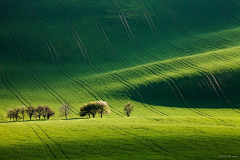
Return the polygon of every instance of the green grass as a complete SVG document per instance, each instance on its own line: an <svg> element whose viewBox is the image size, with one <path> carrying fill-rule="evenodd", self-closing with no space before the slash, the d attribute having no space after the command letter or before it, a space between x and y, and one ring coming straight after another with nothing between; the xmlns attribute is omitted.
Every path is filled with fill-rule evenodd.
<svg viewBox="0 0 240 160"><path fill-rule="evenodd" d="M103 0L99 1L93 0L54 0L44 1L24 0L20 1L8 0L1 0L0 9L0 114L1 128L0 133L1 156L8 156L1 159L15 159L22 155L24 159L33 159L40 158L51 159L55 158L86 159L120 159L119 154L127 159L187 159L204 159L208 158L217 159L219 155L237 154L240 105L240 40L240 4L238 0L212 0L208 1L194 0L182 0L181 2L172 0ZM73 119L66 121L60 120L58 109L62 102L67 101L77 111L82 104L89 101L103 100L108 102L112 111L111 115L104 115L104 119ZM6 112L7 108L13 108L24 105L29 106L47 105L57 113L50 121L42 121L7 123ZM136 107L131 118L123 118L123 105L129 101ZM69 118L80 118L77 114L72 113Z"/></svg>
<svg viewBox="0 0 240 160"><path fill-rule="evenodd" d="M221 118L225 123L215 118L211 119L199 116L194 117L188 116L177 116L173 117L144 117L89 119L77 119L23 122L11 123L0 123L1 131L0 137L2 142L0 146L1 159L14 159L18 158L23 159L76 159L218 159L220 155L230 155L239 157L238 153L239 143L239 118L227 117Z"/></svg>

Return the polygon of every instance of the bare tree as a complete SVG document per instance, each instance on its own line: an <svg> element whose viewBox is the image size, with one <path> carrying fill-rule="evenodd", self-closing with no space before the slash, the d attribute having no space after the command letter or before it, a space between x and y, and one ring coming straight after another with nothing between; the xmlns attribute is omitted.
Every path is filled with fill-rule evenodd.
<svg viewBox="0 0 240 160"><path fill-rule="evenodd" d="M51 118L50 117L55 115L55 112L50 109L48 110L47 111L47 119Z"/></svg>
<svg viewBox="0 0 240 160"><path fill-rule="evenodd" d="M33 106L29 106L28 108L27 106L26 112L28 115L30 119L30 122L32 117L35 113L35 108Z"/></svg>
<svg viewBox="0 0 240 160"><path fill-rule="evenodd" d="M40 117L43 115L43 107L42 106L38 106L35 110L35 114L37 118L38 117L40 121Z"/></svg>
<svg viewBox="0 0 240 160"><path fill-rule="evenodd" d="M67 117L71 112L69 104L70 103L64 102L60 107L59 109L61 118L63 116L65 116L66 120L67 118Z"/></svg>
<svg viewBox="0 0 240 160"><path fill-rule="evenodd" d="M17 122L18 118L20 118L19 114L20 110L18 106L17 108L14 108L13 111L13 116Z"/></svg>
<svg viewBox="0 0 240 160"><path fill-rule="evenodd" d="M133 104L132 107L129 101L128 103L124 105L124 114L126 114L128 118L130 116L130 112L131 114L134 108Z"/></svg>
<svg viewBox="0 0 240 160"><path fill-rule="evenodd" d="M10 118L10 123L11 121L11 119L14 118L14 113L13 109L9 109L8 107L7 112L7 118Z"/></svg>
<svg viewBox="0 0 240 160"><path fill-rule="evenodd" d="M24 119L26 111L26 107L25 106L21 106L20 108L19 106L19 112L21 115L24 122Z"/></svg>
<svg viewBox="0 0 240 160"><path fill-rule="evenodd" d="M44 121L47 116L47 113L48 109L51 109L47 106L43 106L42 109L42 116L44 119Z"/></svg>
<svg viewBox="0 0 240 160"><path fill-rule="evenodd" d="M51 108L47 106L43 106L42 117L43 115L45 121L45 118L49 119L50 117L55 115L55 112L50 109Z"/></svg>

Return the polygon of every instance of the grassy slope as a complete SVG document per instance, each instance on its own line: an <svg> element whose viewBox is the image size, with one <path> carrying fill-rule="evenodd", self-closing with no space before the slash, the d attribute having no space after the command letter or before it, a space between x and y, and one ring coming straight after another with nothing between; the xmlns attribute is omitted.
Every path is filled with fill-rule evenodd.
<svg viewBox="0 0 240 160"><path fill-rule="evenodd" d="M101 0L101 2L93 0L83 1L68 0L35 1L31 0L17 1L1 0L0 16L0 119L5 120L6 109L24 105L48 105L56 111L62 101L68 101L77 111L81 103L103 99L111 105L112 114L101 120L82 120L15 123L1 123L1 155L6 152L11 153L8 158L6 153L2 159L13 159L23 151L32 147L37 154L24 152L24 157L36 157L40 156L65 158L64 153L71 159L83 156L79 150L83 150L94 156L84 158L107 157L115 158L124 152L129 159L137 155L142 158L149 158L156 159L168 157L174 159L184 158L187 149L191 160L194 156L216 159L219 154L236 154L236 149L239 145L238 140L240 92L239 80L240 50L240 16L239 12L240 4L237 0L226 1L222 0L203 1L197 0L184 0L180 2L168 0L159 1L155 0L113 1ZM130 100L135 106L135 111L132 115L133 119L119 119L115 117L122 117L122 105ZM107 145L105 140L107 132L112 134ZM27 135L35 140L29 142L25 135L27 130ZM66 136L66 140L62 140L58 133ZM117 152L112 149L121 146ZM228 147L226 151L226 144L234 144ZM33 148L37 142L40 146ZM70 146L78 144L75 149ZM14 133L17 127L19 133ZM70 117L77 117L74 113ZM103 128L96 132L96 128ZM101 153L108 150L107 154Z"/></svg>
<svg viewBox="0 0 240 160"><path fill-rule="evenodd" d="M34 1L1 1L1 53L0 62L2 70L1 77L1 108L0 112L4 117L6 108L24 105L35 105L47 104L55 109L64 101L68 101L77 109L84 102L102 99L108 101L118 114L120 114L122 104L128 101L134 101L139 108L141 113L145 113L146 108L145 103L158 106L210 108L231 108L235 109L239 107L239 83L238 79L239 53L239 24L240 18L238 10L239 2L233 0L228 2L222 1L216 1L202 2L194 0L185 0L180 4L174 1L133 1L129 3L122 1L101 1L101 3L94 1ZM176 114L169 111L170 116Z"/></svg>
<svg viewBox="0 0 240 160"><path fill-rule="evenodd" d="M0 143L0 158L5 159L55 159L147 159L218 159L220 155L225 155L238 156L239 140L239 118L224 118L225 123L215 118L211 119L200 116L196 117L181 116L177 117L155 117L149 118L145 117L90 119L55 120L47 121L17 122L19 123L0 123L1 132L0 137L3 143Z"/></svg>

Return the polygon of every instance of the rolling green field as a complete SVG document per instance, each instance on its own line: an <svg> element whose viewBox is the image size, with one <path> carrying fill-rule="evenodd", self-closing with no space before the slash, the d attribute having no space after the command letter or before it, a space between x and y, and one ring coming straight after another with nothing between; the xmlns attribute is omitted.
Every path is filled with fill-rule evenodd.
<svg viewBox="0 0 240 160"><path fill-rule="evenodd" d="M45 121L18 122L16 123L4 123L0 124L1 130L0 138L5 140L0 145L1 159L120 159L210 159L219 159L230 158L239 159L240 132L239 129L240 118L222 118L222 120L215 118L211 119L199 116L195 117L187 116L176 116L174 117L150 117L110 118L57 120Z"/></svg>
<svg viewBox="0 0 240 160"><path fill-rule="evenodd" d="M198 0L100 0L48 0L1 0L0 5L0 148L0 159L97 159L154 159L217 159L229 155L239 158L240 86L240 0L210 0L206 1ZM39 105L47 105L55 111L56 115L49 121L39 121L11 122L6 117L6 109L30 105L35 107ZM101 119L80 119L78 112L83 103L100 100L108 102L112 112ZM58 109L63 102L70 102L73 113L69 115L70 120L62 120L58 113ZM136 108L128 119L123 113L123 105L130 101Z"/></svg>

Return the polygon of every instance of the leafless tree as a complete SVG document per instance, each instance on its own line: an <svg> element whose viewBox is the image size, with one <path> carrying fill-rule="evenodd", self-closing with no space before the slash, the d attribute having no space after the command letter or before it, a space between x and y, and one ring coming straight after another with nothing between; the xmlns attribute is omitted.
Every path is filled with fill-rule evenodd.
<svg viewBox="0 0 240 160"><path fill-rule="evenodd" d="M130 116L130 112L131 114L134 108L133 104L132 107L129 101L128 103L124 105L124 114L126 114L128 118Z"/></svg>
<svg viewBox="0 0 240 160"><path fill-rule="evenodd" d="M24 122L24 119L26 111L26 107L25 106L21 106L20 108L19 106L19 112L21 115Z"/></svg>
<svg viewBox="0 0 240 160"><path fill-rule="evenodd" d="M67 120L67 117L71 112L69 103L65 102L60 106L59 111L60 111L60 115L61 117L64 116Z"/></svg>
<svg viewBox="0 0 240 160"><path fill-rule="evenodd" d="M10 123L11 121L11 119L14 118L14 113L13 109L9 109L8 107L7 112L7 118L10 118Z"/></svg>
<svg viewBox="0 0 240 160"><path fill-rule="evenodd" d="M19 114L20 110L18 106L17 108L14 108L13 111L13 116L17 122L18 118L20 118Z"/></svg>
<svg viewBox="0 0 240 160"><path fill-rule="evenodd" d="M26 112L28 115L30 119L30 122L32 117L35 113L35 108L33 106L29 106L28 108L27 106Z"/></svg>
<svg viewBox="0 0 240 160"><path fill-rule="evenodd" d="M45 118L49 119L50 117L55 115L55 112L50 109L51 108L47 106L43 106L42 117L43 115L45 121Z"/></svg>
<svg viewBox="0 0 240 160"><path fill-rule="evenodd" d="M43 107L42 106L38 106L35 110L35 114L37 118L38 117L40 121L40 117L43 115Z"/></svg>

